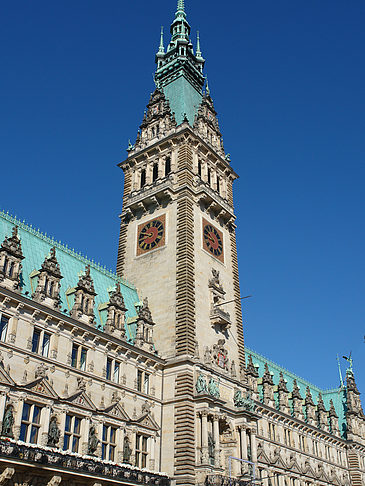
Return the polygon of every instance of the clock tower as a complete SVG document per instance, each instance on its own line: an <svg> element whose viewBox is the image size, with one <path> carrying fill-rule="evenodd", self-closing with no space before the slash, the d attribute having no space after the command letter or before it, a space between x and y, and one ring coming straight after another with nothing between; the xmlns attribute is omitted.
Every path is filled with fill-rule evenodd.
<svg viewBox="0 0 365 486"><path fill-rule="evenodd" d="M201 457L197 458L195 437L198 427L195 423L196 407L194 403L198 376L203 368L212 371L203 379L221 384L228 379L225 392L232 402L234 389L240 384L244 387L244 347L238 271L232 185L237 176L231 166L229 155L225 154L216 111L203 73L204 63L198 35L195 51L190 38L190 26L187 20L183 0L179 0L175 17L170 29L172 37L165 51L162 30L160 45L156 55L155 90L151 95L134 145L129 144L127 158L119 164L125 175L120 232L117 271L135 284L141 297L147 297L154 321L154 342L157 352L169 362L165 392L173 400L180 396L184 399L164 411L174 424L174 430L165 429L162 443L171 444L162 461L162 470L169 470L169 464L174 464L174 469L169 471L179 484L193 484L197 467L210 462L207 444L201 444Z"/></svg>

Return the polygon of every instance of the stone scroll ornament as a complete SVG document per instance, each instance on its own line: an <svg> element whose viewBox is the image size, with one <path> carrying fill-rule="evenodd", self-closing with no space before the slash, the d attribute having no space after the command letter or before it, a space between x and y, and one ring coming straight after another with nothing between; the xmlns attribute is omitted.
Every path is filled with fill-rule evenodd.
<svg viewBox="0 0 365 486"><path fill-rule="evenodd" d="M13 438L13 430L12 430L14 422L14 411L12 406L9 406L6 410L3 421L1 435L5 437Z"/></svg>

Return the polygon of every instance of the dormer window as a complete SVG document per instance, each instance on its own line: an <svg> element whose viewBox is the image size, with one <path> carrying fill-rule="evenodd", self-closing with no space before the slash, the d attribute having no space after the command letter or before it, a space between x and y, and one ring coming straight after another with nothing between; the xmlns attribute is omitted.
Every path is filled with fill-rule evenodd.
<svg viewBox="0 0 365 486"><path fill-rule="evenodd" d="M165 176L169 175L171 171L171 161L170 157L167 157L165 161Z"/></svg>

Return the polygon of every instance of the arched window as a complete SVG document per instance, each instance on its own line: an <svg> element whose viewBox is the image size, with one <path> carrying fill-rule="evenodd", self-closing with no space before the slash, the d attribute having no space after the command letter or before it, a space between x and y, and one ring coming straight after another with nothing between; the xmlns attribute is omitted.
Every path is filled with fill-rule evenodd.
<svg viewBox="0 0 365 486"><path fill-rule="evenodd" d="M153 182L157 180L158 176L158 163L155 163L153 166Z"/></svg>
<svg viewBox="0 0 365 486"><path fill-rule="evenodd" d="M140 187L143 188L145 186L146 182L146 169L143 169L141 172Z"/></svg>

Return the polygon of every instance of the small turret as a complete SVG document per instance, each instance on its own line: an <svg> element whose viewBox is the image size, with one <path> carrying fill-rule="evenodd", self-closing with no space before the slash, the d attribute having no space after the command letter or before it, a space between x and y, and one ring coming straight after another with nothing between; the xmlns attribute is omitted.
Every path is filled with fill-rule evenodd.
<svg viewBox="0 0 365 486"><path fill-rule="evenodd" d="M14 225L11 237L5 237L0 249L0 281L4 281L4 284L14 289L20 289L22 286L21 276L22 266L21 262L24 258L22 251L20 239L18 235L18 227Z"/></svg>

